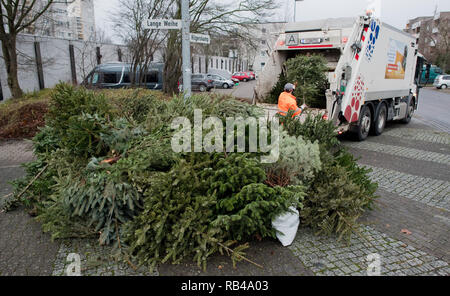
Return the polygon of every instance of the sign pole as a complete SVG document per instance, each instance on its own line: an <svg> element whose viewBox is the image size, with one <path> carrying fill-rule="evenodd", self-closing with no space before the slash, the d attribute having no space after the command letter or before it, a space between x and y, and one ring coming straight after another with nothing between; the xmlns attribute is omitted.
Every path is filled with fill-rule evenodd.
<svg viewBox="0 0 450 296"><path fill-rule="evenodd" d="M190 23L189 4L189 0L181 0L182 24L182 60L183 82L183 89L185 93L184 100L185 102L190 98L191 94L191 62L190 55L191 57L190 50Z"/></svg>

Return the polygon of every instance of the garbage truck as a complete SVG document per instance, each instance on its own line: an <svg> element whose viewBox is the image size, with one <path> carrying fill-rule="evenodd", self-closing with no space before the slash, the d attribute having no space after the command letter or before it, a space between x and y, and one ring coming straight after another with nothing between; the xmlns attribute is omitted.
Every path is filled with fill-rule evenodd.
<svg viewBox="0 0 450 296"><path fill-rule="evenodd" d="M349 131L355 133L360 141L365 140L370 134L379 135L383 133L387 121L398 120L409 123L419 104L420 81L425 60L419 52L415 37L381 21L369 14L355 18L340 18L287 24L284 32L280 34L270 59L263 70L255 88L255 97L259 102L270 92L283 68L284 63L289 59L299 55L321 54L327 61L329 86L326 92L326 108L322 113L324 117L334 122L340 134Z"/></svg>

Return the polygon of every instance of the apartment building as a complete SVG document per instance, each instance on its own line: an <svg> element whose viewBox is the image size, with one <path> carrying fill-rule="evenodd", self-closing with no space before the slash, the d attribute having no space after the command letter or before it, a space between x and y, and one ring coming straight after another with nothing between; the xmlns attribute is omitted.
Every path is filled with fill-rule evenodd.
<svg viewBox="0 0 450 296"><path fill-rule="evenodd" d="M272 22L266 23L258 24L254 30L253 29L255 47L251 49L248 54L248 58L250 62L250 67L255 73L259 74L263 69L268 62L272 52L273 51L279 36L281 32L285 32L284 31L286 24L285 22Z"/></svg>
<svg viewBox="0 0 450 296"><path fill-rule="evenodd" d="M65 1L60 1L51 5L51 6L47 11L34 25L29 27L25 32L26 33L41 36L45 36L76 40L90 41L95 34L94 0L67 0ZM36 3L36 7L44 5L44 0L40 3Z"/></svg>
<svg viewBox="0 0 450 296"><path fill-rule="evenodd" d="M444 47L450 42L450 12L440 12L432 16L424 16L409 20L404 31L410 33L416 37L419 50L429 61L435 62L437 58L442 52L444 50L449 50Z"/></svg>

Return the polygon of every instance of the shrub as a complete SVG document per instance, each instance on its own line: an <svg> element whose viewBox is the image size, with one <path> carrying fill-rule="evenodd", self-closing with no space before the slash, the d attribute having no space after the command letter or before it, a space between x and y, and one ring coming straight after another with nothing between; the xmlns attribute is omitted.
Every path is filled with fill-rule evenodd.
<svg viewBox="0 0 450 296"><path fill-rule="evenodd" d="M307 185L312 178L320 171L321 167L320 152L319 145L317 141L313 143L303 140L302 136L290 136L286 131L282 130L280 134L280 155L279 160L275 163L267 165L266 169L268 177L266 183L272 186L303 185Z"/></svg>
<svg viewBox="0 0 450 296"><path fill-rule="evenodd" d="M200 173L209 167L210 162L207 158L203 161L191 159L182 161L176 165L168 172L157 172L148 177L148 189L144 194L144 211L133 220L127 223L123 229L125 243L129 245L130 254L138 260L140 264L154 266L159 263L169 261L178 263L187 256L194 255L194 260L201 264L206 262L207 257L218 250L217 241L221 239L220 229L211 227L210 223L213 219L213 213L216 201L214 196L205 195L207 188L205 180L200 177Z"/></svg>
<svg viewBox="0 0 450 296"><path fill-rule="evenodd" d="M325 94L328 81L326 75L327 69L327 62L323 56L317 55L306 56L304 55L299 55L294 58L290 59L285 63L287 75L286 76L287 81L293 83L297 83L297 87L294 93L295 96L300 98L305 103L311 107L322 108L326 108L326 99Z"/></svg>
<svg viewBox="0 0 450 296"><path fill-rule="evenodd" d="M290 136L299 136L308 141L319 143L320 149L320 156L322 163L334 161L333 155L339 152L343 148L337 137L336 128L332 122L324 119L321 116L317 115L308 114L304 122L291 117L292 111L286 116L280 117L280 123Z"/></svg>
<svg viewBox="0 0 450 296"><path fill-rule="evenodd" d="M352 233L357 227L357 220L374 202L377 185L371 182L367 176L367 170L358 168L352 156L344 154L337 158L335 162L326 164L321 172L317 174L311 185L304 203L304 209L301 213L304 223L321 233L329 235L333 233L337 233L340 239L345 238L348 242Z"/></svg>
<svg viewBox="0 0 450 296"><path fill-rule="evenodd" d="M59 176L57 183L58 198L67 210L71 217L80 218L84 219L89 222L89 226L94 226L96 231L101 233L99 240L100 244L108 244L116 240L119 236L119 228L121 224L129 221L137 214L142 206L142 195L123 176L121 171L108 164L103 164L94 158L88 165L86 170L80 175L68 174L70 175Z"/></svg>

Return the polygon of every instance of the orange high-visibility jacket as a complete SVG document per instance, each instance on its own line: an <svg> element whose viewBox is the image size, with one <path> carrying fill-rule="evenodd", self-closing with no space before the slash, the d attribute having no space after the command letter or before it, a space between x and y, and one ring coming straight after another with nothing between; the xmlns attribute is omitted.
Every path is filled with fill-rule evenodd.
<svg viewBox="0 0 450 296"><path fill-rule="evenodd" d="M290 110L294 110L294 112L293 117L297 116L301 114L303 110L299 108L296 101L296 97L291 94L287 92L283 92L280 96L278 102L278 106L279 112L277 113L285 117Z"/></svg>

